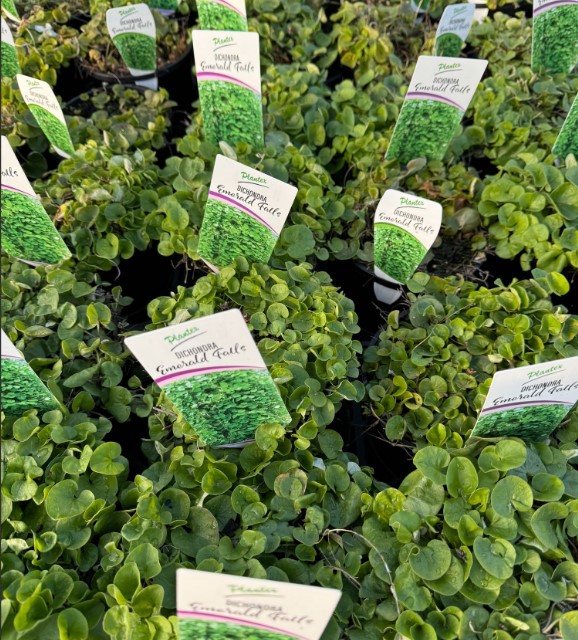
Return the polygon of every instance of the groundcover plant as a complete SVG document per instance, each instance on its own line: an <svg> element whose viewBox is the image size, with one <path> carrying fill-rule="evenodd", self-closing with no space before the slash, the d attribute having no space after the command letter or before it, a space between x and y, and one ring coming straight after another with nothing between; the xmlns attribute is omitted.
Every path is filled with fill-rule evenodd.
<svg viewBox="0 0 578 640"><path fill-rule="evenodd" d="M336 589L343 594L321 640L576 640L578 636L578 409L548 405L479 417L495 374L578 356L578 161L575 139L578 70L570 69L576 38L575 2L543 13L566 16L555 39L519 0L490 2L488 17L474 24L458 60L488 60L488 67L467 110L405 97L419 55L433 51L436 23L448 2L435 0L418 16L403 2L254 0L247 5L249 30L260 33L261 95L209 78L195 83L191 56L171 75L199 23L193 0L182 0L177 11L190 21L157 16L157 67L166 66L162 92L141 92L111 84L128 71L104 26L104 11L126 0L73 2L92 16L81 28L66 4L16 2L23 24L11 23L23 72L50 84L63 104L93 90L80 112L64 109L76 152L60 162L37 123L55 127L49 142L66 150L62 129L38 110L28 111L12 78L2 79L2 128L54 225L48 228L36 202L2 193L2 327L25 358L2 363L1 490L2 634L8 640L178 640L273 640L270 632L177 617L175 587L177 567ZM131 335L228 310L239 309L272 378L257 370L192 377L182 384L158 387L123 343ZM299 188L294 203L268 263L263 262L272 238L246 220L245 244L231 247L226 228L240 226L231 212L206 203L218 153ZM389 188L442 205L442 229L427 253L402 231L373 223L376 205ZM401 299L389 307L374 299L375 264L403 283ZM541 48L548 57L532 70L532 30L537 40L542 30L555 45ZM219 273L212 273L200 257L208 250L223 257ZM75 68L111 73L107 89ZM407 134L388 152L396 123L404 124ZM18 260L30 251L50 264L34 265ZM218 213L218 222L204 238L199 229ZM395 233L403 250L385 250ZM234 29L233 21L210 24Z"/></svg>
<svg viewBox="0 0 578 640"><path fill-rule="evenodd" d="M463 43L460 37L452 33L445 33L438 37L435 44L435 55L439 56L454 57L458 57L460 53Z"/></svg>
<svg viewBox="0 0 578 640"><path fill-rule="evenodd" d="M237 11L223 3L217 1L205 0L200 0L196 3L199 15L199 24L200 28L210 30L239 31L247 31L247 19Z"/></svg>
<svg viewBox="0 0 578 640"><path fill-rule="evenodd" d="M156 64L156 44L155 39L147 35L139 33L122 33L113 38L114 43L117 47L123 59L128 67L137 70L154 71Z"/></svg>
<svg viewBox="0 0 578 640"><path fill-rule="evenodd" d="M74 148L71 143L70 136L65 124L58 118L46 109L38 105L30 104L29 108L51 144L56 148L70 155L74 154Z"/></svg>

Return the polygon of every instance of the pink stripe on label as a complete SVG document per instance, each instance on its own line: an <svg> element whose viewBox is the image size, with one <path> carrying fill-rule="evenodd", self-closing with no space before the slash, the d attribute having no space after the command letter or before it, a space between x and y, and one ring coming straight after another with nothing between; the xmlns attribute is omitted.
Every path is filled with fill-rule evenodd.
<svg viewBox="0 0 578 640"><path fill-rule="evenodd" d="M463 112L466 110L456 103L449 99L439 95L425 92L411 92L406 95L406 99L430 99L450 105L457 108Z"/></svg>
<svg viewBox="0 0 578 640"><path fill-rule="evenodd" d="M214 0L215 2L224 6L230 9L235 12L239 15L244 18L247 17L243 14L242 14L240 10L227 2L225 1L227 0Z"/></svg>
<svg viewBox="0 0 578 640"><path fill-rule="evenodd" d="M36 200L38 200L36 194L32 194L10 186L3 184L1 184L0 186L2 190L3 189L28 196Z"/></svg>
<svg viewBox="0 0 578 640"><path fill-rule="evenodd" d="M226 622L239 624L239 625L251 628L259 628L271 631L300 640L310 640L309 638L282 629L256 622L249 622L243 619L215 614L205 613L200 613L178 610L176 614L180 617L192 618L201 620Z"/></svg>
<svg viewBox="0 0 578 640"><path fill-rule="evenodd" d="M229 82L248 89L254 92L255 94L260 95L261 91L256 89L245 83L233 77L223 74L212 72L198 72L197 75L197 79L202 81L211 80L220 80Z"/></svg>
<svg viewBox="0 0 578 640"><path fill-rule="evenodd" d="M223 201L246 213L257 220L272 231L276 236L277 234L275 229L250 209L242 204L227 196L210 191L208 196L214 199Z"/></svg>
<svg viewBox="0 0 578 640"><path fill-rule="evenodd" d="M554 2L550 2L542 5L534 10L533 15L535 16L540 14L548 10L559 6L578 5L578 0L555 0Z"/></svg>
<svg viewBox="0 0 578 640"><path fill-rule="evenodd" d="M482 411L481 414L493 413L493 412L505 410L509 408L519 408L528 406L545 405L545 404L552 405L565 405L569 407L573 407L575 403L572 403L560 401L555 401L543 400L541 401L527 401L515 403L511 403L489 408Z"/></svg>
<svg viewBox="0 0 578 640"><path fill-rule="evenodd" d="M24 358L16 356L10 355L6 355L2 354L0 357L3 359L11 359L20 360L24 360Z"/></svg>
<svg viewBox="0 0 578 640"><path fill-rule="evenodd" d="M170 382L174 382L178 379L192 377L203 374L220 372L230 370L265 370L264 368L251 366L238 366L234 365L232 366L222 366L204 367L197 369L189 369L165 375L155 380L155 381L160 387L164 386Z"/></svg>

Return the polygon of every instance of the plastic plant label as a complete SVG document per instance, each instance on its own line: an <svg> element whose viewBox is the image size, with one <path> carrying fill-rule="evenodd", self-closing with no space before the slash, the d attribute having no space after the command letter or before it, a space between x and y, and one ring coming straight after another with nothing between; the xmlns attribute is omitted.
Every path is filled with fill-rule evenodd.
<svg viewBox="0 0 578 640"><path fill-rule="evenodd" d="M0 333L1 367L0 397L2 410L6 415L15 416L20 415L29 409L37 409L40 413L59 408L59 403L19 352L2 329Z"/></svg>
<svg viewBox="0 0 578 640"><path fill-rule="evenodd" d="M376 276L392 283L405 284L422 261L438 235L442 219L442 207L439 203L391 189L385 192L378 205L374 218L374 269Z"/></svg>
<svg viewBox="0 0 578 640"><path fill-rule="evenodd" d="M203 30L238 31L243 32L248 31L245 0L197 0L197 7L199 15L199 28Z"/></svg>
<svg viewBox="0 0 578 640"><path fill-rule="evenodd" d="M553 152L559 159L564 159L571 153L578 159L578 94L575 98L553 148Z"/></svg>
<svg viewBox="0 0 578 640"><path fill-rule="evenodd" d="M25 102L42 130L58 154L65 158L71 157L75 152L61 107L51 87L47 82L20 74L16 75L19 89Z"/></svg>
<svg viewBox="0 0 578 640"><path fill-rule="evenodd" d="M291 418L239 309L233 309L176 325L170 326L127 338L126 344L177 409L195 430L207 445L216 446L240 443L253 439L256 428L265 423L289 424Z"/></svg>
<svg viewBox="0 0 578 640"><path fill-rule="evenodd" d="M1 247L9 256L35 265L44 264L55 264L71 256L71 254L36 195L6 137L1 137L1 212L2 224Z"/></svg>
<svg viewBox="0 0 578 640"><path fill-rule="evenodd" d="M1 0L1 5L2 9L7 15L11 19L17 22L21 22L21 19L15 5L13 0Z"/></svg>
<svg viewBox="0 0 578 640"><path fill-rule="evenodd" d="M166 16L170 16L174 15L180 4L182 0L147 0L146 3L150 8L158 11L162 15Z"/></svg>
<svg viewBox="0 0 578 640"><path fill-rule="evenodd" d="M487 0L468 0L469 3L473 4L475 8L474 15L474 20L477 22L481 22L489 15L489 11L487 3Z"/></svg>
<svg viewBox="0 0 578 640"><path fill-rule="evenodd" d="M415 158L421 158L439 160L443 158L482 77L487 65L486 60L441 57L420 55L386 154L386 159L398 159L403 165Z"/></svg>
<svg viewBox="0 0 578 640"><path fill-rule="evenodd" d="M539 441L549 436L567 415L578 400L578 356L570 358L500 371L495 374L485 402L471 436L485 437L516 436L530 442Z"/></svg>
<svg viewBox="0 0 578 640"><path fill-rule="evenodd" d="M474 17L475 9L475 5L468 3L447 6L444 10L436 32L435 47L435 55L445 57L458 57L462 47L469 33Z"/></svg>
<svg viewBox="0 0 578 640"><path fill-rule="evenodd" d="M106 13L107 28L113 42L119 52L131 75L136 77L153 75L156 70L157 49L156 44L156 27L151 9L143 3L108 9ZM157 90L159 81L155 77L144 80L136 80L135 84Z"/></svg>
<svg viewBox="0 0 578 640"><path fill-rule="evenodd" d="M0 65L2 77L14 78L16 74L21 73L21 68L18 59L13 37L9 27L3 17L1 19L1 39L0 43L1 57Z"/></svg>
<svg viewBox="0 0 578 640"><path fill-rule="evenodd" d="M569 73L578 62L578 0L533 0L533 27L531 65L532 70L552 73Z"/></svg>
<svg viewBox="0 0 578 640"><path fill-rule="evenodd" d="M243 256L251 262L268 262L297 193L297 188L221 155L217 155L199 239L198 252L202 258L219 268L226 266L239 256Z"/></svg>
<svg viewBox="0 0 578 640"><path fill-rule="evenodd" d="M341 598L341 592L335 589L179 568L176 573L176 591L179 640L203 639L208 640L291 640L319 640Z"/></svg>
<svg viewBox="0 0 578 640"><path fill-rule="evenodd" d="M264 147L259 44L259 37L257 33L250 32L212 31L197 31L193 32L193 45L205 137L209 141L215 144L224 141L231 145L241 142L247 143L256 148Z"/></svg>

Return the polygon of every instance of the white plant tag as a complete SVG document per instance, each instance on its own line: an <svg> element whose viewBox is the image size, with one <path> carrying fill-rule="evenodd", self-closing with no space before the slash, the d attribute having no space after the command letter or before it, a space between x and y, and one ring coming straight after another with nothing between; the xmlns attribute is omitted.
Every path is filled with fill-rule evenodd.
<svg viewBox="0 0 578 640"><path fill-rule="evenodd" d="M438 235L442 219L442 207L439 203L389 188L385 193L378 204L374 218L374 270L377 277L396 284L405 284L422 261Z"/></svg>
<svg viewBox="0 0 578 640"><path fill-rule="evenodd" d="M35 118L38 124L58 154L65 158L71 157L75 152L61 107L50 85L43 81L20 74L16 75L19 89L25 102Z"/></svg>
<svg viewBox="0 0 578 640"><path fill-rule="evenodd" d="M268 262L295 198L297 193L297 188L261 172L221 155L217 155L199 239L198 252L201 257L218 268L226 266L239 256L243 256L251 262Z"/></svg>
<svg viewBox="0 0 578 640"><path fill-rule="evenodd" d="M203 30L232 31L247 31L248 27L246 11L245 0L197 0L197 7L199 15L199 28Z"/></svg>
<svg viewBox="0 0 578 640"><path fill-rule="evenodd" d="M259 149L264 146L259 43L259 35L253 32L203 31L193 31L193 45L205 137L214 144L224 141L231 145L241 142L245 142Z"/></svg>
<svg viewBox="0 0 578 640"><path fill-rule="evenodd" d="M341 591L334 589L179 568L176 573L177 603L180 638L227 638L229 633L235 633L236 639L246 635L251 638L258 633L260 639L283 640L319 640L341 598Z"/></svg>
<svg viewBox="0 0 578 640"><path fill-rule="evenodd" d="M37 409L40 413L59 408L59 403L26 361L20 352L10 340L4 331L0 330L1 365L2 370L0 399L2 411L7 415L17 416L31 409Z"/></svg>
<svg viewBox="0 0 578 640"><path fill-rule="evenodd" d="M106 21L109 34L114 44L117 48L131 75L136 77L153 75L156 70L157 47L156 42L156 28L152 12L148 5L141 3L128 6L108 9L106 13ZM135 84L157 90L159 81L155 77L144 80L136 80Z"/></svg>
<svg viewBox="0 0 578 640"><path fill-rule="evenodd" d="M12 257L34 265L47 264L55 264L71 256L68 249L34 191L6 137L1 137L1 173L2 177L1 188L2 224L1 245L3 250Z"/></svg>
<svg viewBox="0 0 578 640"><path fill-rule="evenodd" d="M13 37L10 29L3 16L1 19L1 40L2 44L1 51L1 63L0 65L2 77L8 77L12 78L16 76L16 74L21 73L21 69Z"/></svg>
<svg viewBox="0 0 578 640"><path fill-rule="evenodd" d="M474 19L478 23L483 21L489 14L489 10L487 7L487 0L469 0L467 1L475 6Z"/></svg>
<svg viewBox="0 0 578 640"><path fill-rule="evenodd" d="M420 56L415 69L386 154L386 159L398 159L403 165L415 158L423 157L427 159L441 160L445 154L450 143L475 92L487 65L487 61L483 60L429 56Z"/></svg>
<svg viewBox="0 0 578 640"><path fill-rule="evenodd" d="M485 437L516 436L530 442L542 440L550 435L564 419L578 400L578 356L565 359L499 371L494 376L487 396L471 436Z"/></svg>
<svg viewBox="0 0 578 640"><path fill-rule="evenodd" d="M446 57L459 57L461 49L468 35L474 18L475 6L469 3L446 6L444 10L436 32L435 47L435 55Z"/></svg>
<svg viewBox="0 0 578 640"><path fill-rule="evenodd" d="M206 444L211 446L245 442L254 438L255 430L262 424L273 422L287 425L291 418L240 311L234 309L129 337L125 342L147 371Z"/></svg>

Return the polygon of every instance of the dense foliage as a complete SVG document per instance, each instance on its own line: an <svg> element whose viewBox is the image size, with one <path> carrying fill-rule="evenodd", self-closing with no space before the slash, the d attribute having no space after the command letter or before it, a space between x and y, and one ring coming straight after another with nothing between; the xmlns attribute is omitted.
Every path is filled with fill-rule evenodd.
<svg viewBox="0 0 578 640"><path fill-rule="evenodd" d="M495 372L578 355L578 320L574 297L578 266L578 167L574 142L577 85L575 19L564 18L554 55L543 45L538 66L532 70L532 41L556 34L517 0L489 0L489 17L473 24L466 43L437 40L437 54L485 59L490 63L467 111L429 101L404 100L418 56L434 53L436 27L447 1L421 2L419 16L403 2L248 0L248 29L260 33L262 96L234 84L194 81L189 27L246 29L243 19L220 3L180 1L173 19L154 10L159 92L115 83L129 72L105 27L106 8L130 4L130 0L17 1L22 23L10 23L22 72L50 83L59 97L71 135L25 104L13 78L2 78L2 128L55 227L12 193L2 197L2 327L26 360L2 365L1 549L2 555L2 632L8 640L158 640L248 637L245 629L176 618L175 571L180 567L339 589L343 595L322 640L574 640L578 635L578 411L546 407L507 415L507 433L490 413L472 433ZM247 371L194 378L160 389L124 345L124 337L232 308L240 309L270 373ZM218 152L299 188L294 204L276 244L266 228L206 202ZM400 235L373 222L377 203L389 187L442 204L442 231L430 251ZM370 274L374 264L405 284L400 302L389 308L373 299ZM54 264L35 266L15 259L30 250ZM549 19L576 11L570 5L543 12ZM232 439L253 440L235 448L212 446ZM394 135L397 122L410 125L407 138ZM200 256L223 267L211 274ZM59 161L51 144L73 156ZM107 73L111 84L96 82L93 74ZM172 7L172 0L150 1L150 6ZM201 387L196 401L191 401L190 387ZM250 630L255 640L273 636ZM567 114L565 133L553 148Z"/></svg>

